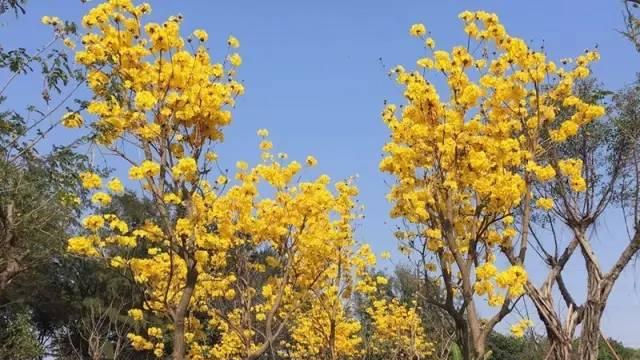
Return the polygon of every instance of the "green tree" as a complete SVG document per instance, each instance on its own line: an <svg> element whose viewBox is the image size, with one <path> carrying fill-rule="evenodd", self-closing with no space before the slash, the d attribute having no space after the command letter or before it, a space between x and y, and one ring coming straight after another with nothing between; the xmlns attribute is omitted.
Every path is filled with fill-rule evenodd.
<svg viewBox="0 0 640 360"><path fill-rule="evenodd" d="M24 312L12 314L14 316L0 316L0 359L29 360L41 357L44 353L43 348L37 337L37 333L28 313Z"/></svg>
<svg viewBox="0 0 640 360"><path fill-rule="evenodd" d="M65 37L75 33L75 24L56 20L53 37L46 45L32 53L23 48L13 49L0 48L0 74L6 78L0 85L0 293L4 292L17 275L28 270L49 257L49 246L60 246L64 229L77 214L73 193L78 193L76 171L86 166L86 159L73 152L72 147L40 146L55 129L61 121L51 121L52 117L59 115L57 110L70 106L69 101L83 82L83 74L71 68L68 52L58 45ZM21 80L30 81L44 79L40 100L24 109L12 105L8 96L12 85ZM0 3L0 10L10 8L23 12L22 1L8 0Z"/></svg>

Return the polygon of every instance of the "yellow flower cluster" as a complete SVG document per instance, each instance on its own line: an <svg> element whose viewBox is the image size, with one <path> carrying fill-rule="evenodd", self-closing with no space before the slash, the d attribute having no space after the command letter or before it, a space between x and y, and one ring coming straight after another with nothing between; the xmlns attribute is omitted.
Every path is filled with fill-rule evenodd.
<svg viewBox="0 0 640 360"><path fill-rule="evenodd" d="M96 189L101 187L102 185L102 181L99 175L96 174L91 172L82 172L79 174L82 184L82 186L87 189Z"/></svg>
<svg viewBox="0 0 640 360"><path fill-rule="evenodd" d="M508 293L510 297L515 298L520 296L524 294L524 286L527 280L527 273L523 267L515 265L517 266L512 266L505 271L501 272L496 277L496 281L499 286L503 288L508 288Z"/></svg>
<svg viewBox="0 0 640 360"><path fill-rule="evenodd" d="M99 254L97 250L94 245L95 237L90 237L79 236L68 239L67 245L68 245L67 249L72 253L85 256L98 256Z"/></svg>
<svg viewBox="0 0 640 360"><path fill-rule="evenodd" d="M520 266L511 266L505 271L498 273L494 264L489 261L475 268L476 280L474 286L475 294L487 297L489 305L496 307L501 306L504 302L504 296L499 294L495 291L495 283L499 288L508 289L507 293L510 298L516 298L524 293L524 285L527 280L527 275L525 270Z"/></svg>
<svg viewBox="0 0 640 360"><path fill-rule="evenodd" d="M137 350L149 350L154 348L153 343L147 340L143 337L139 335L136 335L132 333L128 333L127 337L131 343L132 347Z"/></svg>
<svg viewBox="0 0 640 360"><path fill-rule="evenodd" d="M172 173L175 178L181 178L189 180L196 180L198 173L198 167L195 159L188 157L179 159L178 164L172 168Z"/></svg>
<svg viewBox="0 0 640 360"><path fill-rule="evenodd" d="M82 49L76 52L76 61L86 67L89 86L95 95L88 107L89 112L97 117L95 124L99 141L108 145L129 132L151 142L159 141L162 132L179 126L187 129L183 141L172 140L177 144L188 146L207 139L220 140L222 136L220 129L231 121L231 114L227 108L234 104L234 98L244 92L243 86L232 79L235 72L221 63L212 63L204 45L197 46L192 52L186 45L187 41L180 34L182 16L172 17L164 23L142 23L143 17L151 11L149 4L134 6L130 0L109 0L93 8L82 20L82 24L90 31L82 37ZM76 127L82 124L81 117L64 118L65 126ZM192 35L201 42L207 41L208 35L204 30L195 30ZM235 53L231 62L237 67L242 60ZM230 46L237 47L239 43L236 38L229 38ZM147 121L147 113L153 111L155 115L151 121ZM130 102L122 102L115 99L134 99Z"/></svg>
<svg viewBox="0 0 640 360"><path fill-rule="evenodd" d="M559 161L558 166L562 175L564 175L568 179L570 186L572 190L578 192L582 192L586 190L586 183L582 175L582 161L578 159L568 159Z"/></svg>
<svg viewBox="0 0 640 360"><path fill-rule="evenodd" d="M83 226L89 230L96 232L97 231L103 227L105 222L104 218L100 215L90 215L83 220Z"/></svg>
<svg viewBox="0 0 640 360"><path fill-rule="evenodd" d="M547 211L552 209L554 205L554 203L553 199L549 198L539 198L536 202L536 206L544 210L548 210Z"/></svg>
<svg viewBox="0 0 640 360"><path fill-rule="evenodd" d="M68 128L78 128L82 126L84 122L83 118L82 117L79 113L75 112L69 112L71 113L66 113L62 118L62 125Z"/></svg>
<svg viewBox="0 0 640 360"><path fill-rule="evenodd" d="M160 171L160 166L159 164L149 160L144 160L140 166L132 166L129 171L129 178L133 180L141 180L148 177L153 177L159 175Z"/></svg>
<svg viewBox="0 0 640 360"><path fill-rule="evenodd" d="M117 178L114 178L108 182L107 186L110 191L114 193L119 194L124 192L124 186L121 181Z"/></svg>
<svg viewBox="0 0 640 360"><path fill-rule="evenodd" d="M41 23L45 25L57 26L61 24L62 24L62 22L58 17L52 16L43 16L41 19Z"/></svg>
<svg viewBox="0 0 640 360"><path fill-rule="evenodd" d="M419 24L419 23L411 26L410 30L410 34L413 36L418 37L424 36L426 33L426 28L423 24Z"/></svg>
<svg viewBox="0 0 640 360"><path fill-rule="evenodd" d="M513 336L514 336L519 338L524 336L525 331L529 328L533 326L533 322L529 319L522 319L517 323L511 326L510 330Z"/></svg>
<svg viewBox="0 0 640 360"><path fill-rule="evenodd" d="M95 193L94 193L91 199L92 202L97 205L104 206L109 205L111 202L111 197L109 194L102 192L97 192Z"/></svg>
<svg viewBox="0 0 640 360"><path fill-rule="evenodd" d="M135 321L141 321L143 318L143 314L142 310L138 309L129 309L128 312L129 317Z"/></svg>

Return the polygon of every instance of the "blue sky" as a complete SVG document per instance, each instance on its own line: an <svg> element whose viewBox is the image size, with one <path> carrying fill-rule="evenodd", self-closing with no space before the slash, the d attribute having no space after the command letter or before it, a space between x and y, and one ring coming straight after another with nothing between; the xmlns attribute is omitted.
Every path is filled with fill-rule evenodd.
<svg viewBox="0 0 640 360"><path fill-rule="evenodd" d="M413 65L422 52L422 43L408 36L408 27L415 22L424 22L439 47L448 48L466 40L457 16L460 11L482 9L498 13L509 32L539 45L543 42L550 57L556 59L573 56L598 44L603 59L593 67L596 76L612 90L632 81L639 64L640 55L615 31L622 27L622 5L617 1L585 0L548 1L468 0L464 1L400 0L248 1L189 0L185 1L151 0L153 20L160 21L179 12L185 16L184 31L202 28L209 32L213 56L222 57L226 37L231 33L240 39L243 62L239 75L246 88L246 95L238 101L233 124L225 131L227 140L218 148L222 162L230 167L239 159L256 162L258 157L256 129L268 128L277 151L288 152L291 158L303 159L310 153L320 160L316 172L328 173L335 180L357 174L366 217L358 226L358 239L371 243L377 251L394 249L393 226L387 219L386 185L378 170L382 147L388 134L379 116L385 99L396 100L401 91L387 75L389 68L397 64ZM22 46L32 49L48 41L49 33L39 22L41 16L49 14L76 21L95 1L83 4L78 0L29 0L27 16L18 20L5 15L0 21L0 44L6 48ZM640 292L634 282L639 270L633 263L615 288L603 323L605 335L614 337L629 345L640 347ZM602 224L596 244L606 265L621 247L620 217L613 214ZM39 79L26 80L12 86L14 104L37 102ZM576 289L584 288L578 261L569 268L569 281ZM56 134L52 143L66 144L69 140L68 133Z"/></svg>

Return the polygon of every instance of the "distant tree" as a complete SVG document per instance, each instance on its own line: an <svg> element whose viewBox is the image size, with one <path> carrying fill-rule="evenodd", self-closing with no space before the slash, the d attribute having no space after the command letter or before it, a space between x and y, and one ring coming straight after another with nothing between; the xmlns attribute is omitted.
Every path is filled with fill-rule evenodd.
<svg viewBox="0 0 640 360"><path fill-rule="evenodd" d="M62 233L77 213L78 184L76 171L86 165L85 159L72 151L72 147L54 147L49 151L39 151L38 146L62 121L50 121L56 110L70 105L69 101L82 82L82 74L72 68L67 52L58 45L75 32L75 25L53 18L48 21L55 31L51 41L31 55L25 48L9 49L0 48L0 74L7 76L0 86L0 294L6 290L16 276L49 258L49 248L62 245ZM24 110L8 106L11 84L30 76L44 80L40 98L45 104L30 105ZM4 3L19 7L22 2L10 1Z"/></svg>
<svg viewBox="0 0 640 360"><path fill-rule="evenodd" d="M638 51L640 51L640 20L638 17L638 9L640 6L640 1L636 0L623 0L625 11L624 15L625 29L620 32L626 37L626 38L632 42Z"/></svg>
<svg viewBox="0 0 640 360"><path fill-rule="evenodd" d="M607 339L601 338L600 342L599 351L597 359L600 360L636 360L640 359L640 349L633 349L626 347L620 342L616 340L611 338Z"/></svg>
<svg viewBox="0 0 640 360"><path fill-rule="evenodd" d="M524 337L516 337L503 335L494 331L489 338L488 346L492 353L489 359L492 360L537 360L545 358L546 352L545 344L541 344L536 341L535 336L532 332L528 332Z"/></svg>
<svg viewBox="0 0 640 360"><path fill-rule="evenodd" d="M30 315L25 312L18 312L11 314L4 313L0 318L0 359L25 360L30 360L40 358L44 353L43 347L38 340L37 330L31 321Z"/></svg>
<svg viewBox="0 0 640 360"><path fill-rule="evenodd" d="M395 267L393 274L389 278L392 292L391 294L405 304L411 304L415 301L418 306L423 325L429 338L434 344L433 354L430 356L435 359L448 359L453 347L455 340L455 327L449 315L439 307L432 304L441 300L446 296L440 287L431 278L427 281L423 278L421 269L417 266L413 266L406 264L402 264Z"/></svg>

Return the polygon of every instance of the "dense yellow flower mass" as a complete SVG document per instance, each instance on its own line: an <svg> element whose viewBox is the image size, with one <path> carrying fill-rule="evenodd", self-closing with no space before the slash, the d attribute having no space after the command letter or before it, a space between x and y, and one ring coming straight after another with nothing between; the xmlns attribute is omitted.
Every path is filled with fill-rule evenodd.
<svg viewBox="0 0 640 360"><path fill-rule="evenodd" d="M420 359L425 358L430 355L433 349L433 344L428 341L424 332L424 327L418 312L416 308L403 305L395 299L390 300L382 299L373 301L371 306L367 310L373 321L374 330L370 345L373 349L373 353L392 354L404 354L407 358L416 359Z"/></svg>
<svg viewBox="0 0 640 360"><path fill-rule="evenodd" d="M501 307L505 302L523 295L527 272L517 263L500 272L494 264L501 250L513 248L520 239L517 224L526 228L529 216L513 218L516 209L534 204L542 210L552 210L553 199L535 198L533 183L548 181L559 175L565 176L575 192L585 191L580 161L571 159L548 162L545 153L575 134L580 128L605 113L601 106L586 103L573 94L575 82L589 75L589 63L598 59L598 53L589 51L577 57L569 68L548 60L545 54L530 48L525 40L509 35L494 13L467 11L459 14L470 43L466 46L457 46L449 51L434 49L436 43L426 36L426 28L418 23L411 27L410 34L423 40L426 54L417 61L418 70L410 71L399 65L392 72L402 88L406 103L401 107L388 103L381 115L391 132L391 139L384 147L385 157L380 164L381 171L394 175L396 182L387 196L392 205L391 217L405 219L412 226L411 230L397 232L402 250L412 249L426 264L432 256L439 265L444 287L448 294L466 299L465 306L475 307L471 299L480 294L493 306ZM434 84L437 78L444 78L446 89L439 92ZM561 110L569 115L564 121L556 118Z"/></svg>
<svg viewBox="0 0 640 360"><path fill-rule="evenodd" d="M222 136L220 129L231 121L231 113L227 107L234 104L234 98L244 92L243 85L233 80L234 70L228 69L221 63L213 63L204 45L193 44L188 46L191 38L185 39L180 36L182 17L172 17L164 23L142 23L142 18L152 10L148 4L135 6L129 1L108 1L96 6L83 18L82 23L89 31L82 38L82 49L76 52L76 61L86 67L88 83L95 96L88 108L89 113L98 117L94 124L101 143L108 145L120 137L136 134L153 143L165 137L179 126L185 129L182 140L172 138L168 146L179 145L192 148L207 140L220 140ZM203 30L195 30L192 35L199 41L206 41L208 36ZM68 122L70 126L77 126L78 119ZM121 99L133 99L124 103ZM150 120L149 113L155 115Z"/></svg>
<svg viewBox="0 0 640 360"><path fill-rule="evenodd" d="M303 316L296 320L291 335L293 344L287 344L287 352L282 354L286 358L297 359L316 358L355 359L362 355L362 338L360 337L361 325L359 321L349 317L341 306L333 307L328 303L317 301L312 306ZM332 348L329 340L333 333L334 343ZM339 298L334 300L340 302Z"/></svg>
<svg viewBox="0 0 640 360"><path fill-rule="evenodd" d="M255 330L261 326L248 324L241 320L249 316L259 323L269 320L280 323L291 321L295 333L307 334L306 326L316 327L335 316L338 326L337 351L346 354L354 353L360 342L358 321L346 317L339 296L331 291L331 285L338 276L336 259L344 259L340 266L351 266L361 278L366 278L367 270L374 262L367 251L358 256L350 252L354 245L350 223L356 216L352 211L357 190L348 182L337 182L335 193L329 189L329 179L325 174L314 181L294 184L293 179L302 168L294 162L287 164L267 160L253 168L240 169L235 177L238 183L220 195L216 186L202 179L198 181L198 192L180 196L174 193L165 193L162 204L168 210L185 212L184 217L178 217L168 229L150 219L137 227L130 227L115 215L102 213L90 215L83 221L89 235L69 239L69 251L82 255L112 257L110 265L116 268L128 267L137 283L145 289L147 299L144 310L156 315L172 313L184 295L184 287L191 270L197 274L190 306L208 317L209 323L196 318L187 318L187 330L193 333L189 349L190 358L222 359L245 355L261 345ZM267 272L274 274L263 288L251 287L251 274L238 274L230 263L259 250L268 253L267 257L248 260L247 269L258 274ZM192 158L183 158L173 169L179 182L195 182ZM123 258L112 254L120 253L119 249L137 246L141 241L149 245L148 256ZM317 305L306 311L303 305L317 298L333 299L338 314L321 312ZM134 347L141 350L157 349L157 340L137 334L130 337ZM293 337L297 341L292 345L299 353L312 354L320 350L304 337ZM271 197L261 196L258 189L261 182L273 184L275 192ZM206 331L217 331L223 334L221 342L211 343L205 335ZM129 313L134 320L143 320L143 310L133 308ZM155 171L143 179L151 186L160 175ZM97 191L91 198L99 202L109 194ZM241 307L250 297L253 305L248 309ZM119 190L115 179L108 186ZM257 292L262 293L262 299L252 297ZM174 249L176 242L181 252Z"/></svg>

